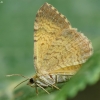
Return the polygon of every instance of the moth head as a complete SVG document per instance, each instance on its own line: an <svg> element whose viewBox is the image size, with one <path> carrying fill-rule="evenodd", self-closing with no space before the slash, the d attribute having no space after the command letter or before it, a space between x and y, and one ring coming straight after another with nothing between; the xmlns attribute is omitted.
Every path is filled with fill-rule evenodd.
<svg viewBox="0 0 100 100"><path fill-rule="evenodd" d="M37 75L36 75L32 78L27 77L20 74L13 74L9 75L5 75L9 77L14 76L20 76L26 79L21 82L16 86L15 87L15 88L19 86L21 84L27 81L29 82L26 84L32 87L35 87L36 89L36 94L37 92L37 87L39 87L43 89L43 90L49 94L49 92L45 90L42 86L36 83L37 78L38 79Z"/></svg>
<svg viewBox="0 0 100 100"><path fill-rule="evenodd" d="M34 85L35 87L35 83L34 78L30 78L27 84L28 85L33 87Z"/></svg>

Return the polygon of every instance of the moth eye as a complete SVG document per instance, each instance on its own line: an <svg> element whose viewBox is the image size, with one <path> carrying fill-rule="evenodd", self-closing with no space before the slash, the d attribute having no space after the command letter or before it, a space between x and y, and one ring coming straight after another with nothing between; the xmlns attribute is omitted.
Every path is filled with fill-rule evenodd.
<svg viewBox="0 0 100 100"><path fill-rule="evenodd" d="M30 83L34 83L34 81L31 77L30 82Z"/></svg>

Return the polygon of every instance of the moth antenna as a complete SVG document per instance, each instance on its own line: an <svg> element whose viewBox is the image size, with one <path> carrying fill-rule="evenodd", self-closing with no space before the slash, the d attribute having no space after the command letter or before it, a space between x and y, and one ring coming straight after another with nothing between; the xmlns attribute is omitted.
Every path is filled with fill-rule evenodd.
<svg viewBox="0 0 100 100"><path fill-rule="evenodd" d="M7 77L16 76L21 76L21 77L29 79L30 78L20 74L12 74L10 75L6 75Z"/></svg>
<svg viewBox="0 0 100 100"><path fill-rule="evenodd" d="M30 78L20 74L13 74L9 75L5 75L8 77L15 76L20 76L24 78L25 78L27 79L21 82L16 86L15 85L14 89L20 85L21 84L30 79Z"/></svg>
<svg viewBox="0 0 100 100"><path fill-rule="evenodd" d="M27 79L21 82L17 85L14 87L14 89L20 85L21 84L30 79Z"/></svg>

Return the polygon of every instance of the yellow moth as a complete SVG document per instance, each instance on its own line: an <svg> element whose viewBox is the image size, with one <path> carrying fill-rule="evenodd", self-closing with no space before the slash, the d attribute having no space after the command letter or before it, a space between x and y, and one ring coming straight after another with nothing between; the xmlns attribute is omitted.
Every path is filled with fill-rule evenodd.
<svg viewBox="0 0 100 100"><path fill-rule="evenodd" d="M37 92L37 87L39 87L41 88L48 93L50 93L43 87L56 87L54 88L59 89L56 85L57 83L64 82L66 81L78 71L82 64L86 62L88 58L92 55L92 45L88 38L81 33L77 31L77 29L71 27L70 23L69 22L65 16L60 13L51 5L47 3L45 3L38 11L36 15L36 17L34 25L34 36L33 34L34 42L34 58L33 60L36 71L36 75L30 78L25 77L25 76L19 74L15 74L9 75L7 76L12 76L17 75L26 78L26 80L25 80L19 84L17 86L24 82L28 80L28 82L27 84L32 87L35 87Z"/></svg>

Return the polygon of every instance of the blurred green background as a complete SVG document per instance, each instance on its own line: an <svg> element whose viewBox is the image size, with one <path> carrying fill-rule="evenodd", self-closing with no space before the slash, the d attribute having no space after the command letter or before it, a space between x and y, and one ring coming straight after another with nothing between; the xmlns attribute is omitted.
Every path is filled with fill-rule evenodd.
<svg viewBox="0 0 100 100"><path fill-rule="evenodd" d="M32 89L24 84L23 88L20 86L17 92L17 88L14 92L13 87L17 85L17 83L24 79L20 78L22 77L9 77L11 78L4 77L8 74L10 74L19 73L28 76L32 76L36 73L35 72L33 65L33 27L36 14L38 9L46 2L50 3L51 4L58 9L58 11L65 15L70 22L73 28L78 28L78 31L80 31L84 33L92 42L94 48L94 52L99 52L100 48L100 1L98 0L0 0L0 100L32 100L32 95L29 94L32 93L34 98L35 93L35 89ZM98 89L94 94L100 94L100 83L99 83L96 88ZM26 94L31 96L28 99L20 99L21 95L24 98L26 97ZM91 100L100 100L100 96L98 96L98 99L93 99L92 95ZM40 94L40 99L38 98L37 100L41 100L41 96ZM82 94L79 97L81 96L81 100L82 100ZM51 98L50 100L52 100L52 97L48 96ZM20 90L24 90L24 92L22 91ZM72 100L73 99L69 99L70 100ZM83 99L84 100L86 100L87 99ZM43 92L42 95L43 97Z"/></svg>

